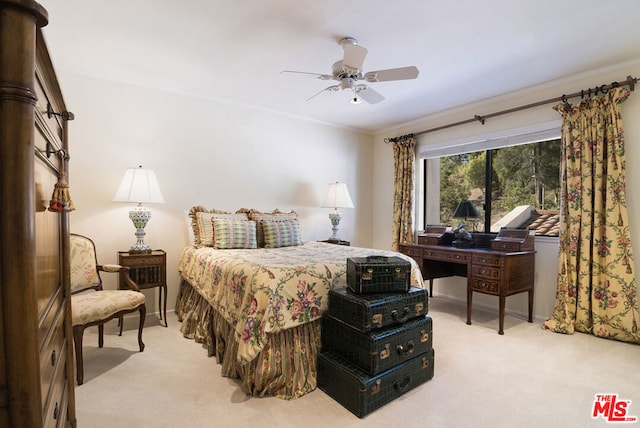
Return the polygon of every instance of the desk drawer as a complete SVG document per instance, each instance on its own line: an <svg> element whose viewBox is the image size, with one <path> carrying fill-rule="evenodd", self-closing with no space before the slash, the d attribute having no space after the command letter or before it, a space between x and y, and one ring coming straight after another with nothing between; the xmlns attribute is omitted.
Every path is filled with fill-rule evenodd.
<svg viewBox="0 0 640 428"><path fill-rule="evenodd" d="M496 267L500 266L501 262L501 257L499 256L488 254L473 254L473 264L476 265L492 266Z"/></svg>
<svg viewBox="0 0 640 428"><path fill-rule="evenodd" d="M438 260L454 262L461 263L468 263L470 258L469 254L465 253L454 252L425 249L424 252L424 257L434 260Z"/></svg>
<svg viewBox="0 0 640 428"><path fill-rule="evenodd" d="M415 247L411 245L399 245L399 252L408 256L415 260L419 267L422 269L423 261L422 254L423 256L423 249L419 247Z"/></svg>
<svg viewBox="0 0 640 428"><path fill-rule="evenodd" d="M489 294L499 294L499 282L485 279L481 278L471 278L471 287L473 291L476 291Z"/></svg>
<svg viewBox="0 0 640 428"><path fill-rule="evenodd" d="M400 245L400 252L406 255L411 257L416 258L416 257L421 258L423 253L423 249L419 247L410 246L406 245Z"/></svg>
<svg viewBox="0 0 640 428"><path fill-rule="evenodd" d="M500 269L496 267L491 267L480 265L472 264L472 275L475 277L480 277L490 279L499 280L500 276Z"/></svg>
<svg viewBox="0 0 640 428"><path fill-rule="evenodd" d="M522 244L518 242L512 242L494 241L490 244L493 250L504 251L521 251L522 248Z"/></svg>

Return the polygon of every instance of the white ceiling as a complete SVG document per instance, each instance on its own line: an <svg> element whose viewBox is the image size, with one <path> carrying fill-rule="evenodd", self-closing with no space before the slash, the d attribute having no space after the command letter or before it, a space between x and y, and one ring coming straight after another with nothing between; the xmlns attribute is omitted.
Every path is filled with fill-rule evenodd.
<svg viewBox="0 0 640 428"><path fill-rule="evenodd" d="M552 80L621 63L640 57L640 0L437 0L108 0L40 0L49 13L49 24L44 30L56 70L75 73L260 108L370 132L376 132L439 111ZM387 98L381 104L350 105L348 92L324 92L309 102L305 99L335 82L302 75L282 74L282 69L331 74L331 65L344 55L338 41L347 35L369 50L363 69L367 71L416 65L421 73L416 80L371 83L371 87Z"/></svg>

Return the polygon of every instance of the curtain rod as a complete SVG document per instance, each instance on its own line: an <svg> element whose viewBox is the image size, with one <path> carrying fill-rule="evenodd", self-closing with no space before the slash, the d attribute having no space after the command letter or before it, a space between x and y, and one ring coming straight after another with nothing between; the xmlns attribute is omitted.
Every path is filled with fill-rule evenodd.
<svg viewBox="0 0 640 428"><path fill-rule="evenodd" d="M580 96L581 98L595 96L599 93L604 94L610 90L622 86L628 86L632 92L639 78L628 76L626 80L609 84L605 84L577 92L571 94L532 103L493 113L481 116L476 114L474 118L448 124L432 128L404 136L392 138L385 138L385 143L395 142L399 141L408 136L417 136L465 124L472 123L477 121L484 125L486 119L515 112L555 102L566 102L570 98L574 98Z"/></svg>

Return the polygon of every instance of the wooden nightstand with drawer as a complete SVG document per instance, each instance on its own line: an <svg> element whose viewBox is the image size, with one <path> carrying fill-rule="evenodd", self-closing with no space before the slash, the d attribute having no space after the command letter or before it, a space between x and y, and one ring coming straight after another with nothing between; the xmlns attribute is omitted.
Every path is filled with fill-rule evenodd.
<svg viewBox="0 0 640 428"><path fill-rule="evenodd" d="M165 327L168 327L166 314L167 298L166 267L166 252L163 250L154 250L150 253L133 254L126 251L118 252L118 265L130 267L130 278L137 284L141 290L159 287L159 306L160 320L164 319ZM123 290L128 288L124 281L124 274L120 273L118 287Z"/></svg>

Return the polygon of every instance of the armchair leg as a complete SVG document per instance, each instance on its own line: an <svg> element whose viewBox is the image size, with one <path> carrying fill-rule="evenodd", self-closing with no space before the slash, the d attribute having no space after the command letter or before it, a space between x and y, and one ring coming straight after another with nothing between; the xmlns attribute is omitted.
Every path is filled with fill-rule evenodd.
<svg viewBox="0 0 640 428"><path fill-rule="evenodd" d="M105 324L101 323L99 324L98 325L98 342L99 348L102 348L103 347L104 339L104 325Z"/></svg>
<svg viewBox="0 0 640 428"><path fill-rule="evenodd" d="M142 304L139 309L140 315L140 319L138 333L138 340L140 351L141 352L145 349L145 345L142 340L142 333L145 321L146 315L146 304Z"/></svg>
<svg viewBox="0 0 640 428"><path fill-rule="evenodd" d="M73 335L74 345L76 357L76 364L77 382L78 386L83 384L83 363L82 342L83 338L84 326L81 325L73 327Z"/></svg>

